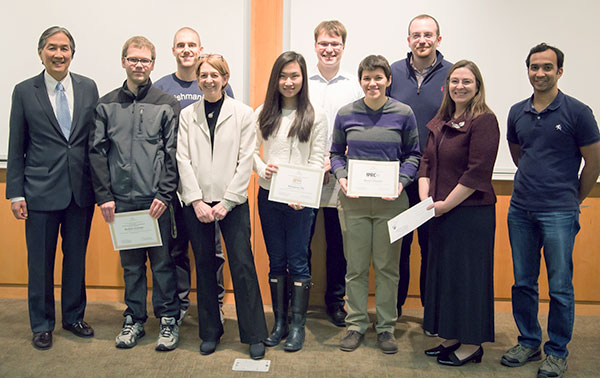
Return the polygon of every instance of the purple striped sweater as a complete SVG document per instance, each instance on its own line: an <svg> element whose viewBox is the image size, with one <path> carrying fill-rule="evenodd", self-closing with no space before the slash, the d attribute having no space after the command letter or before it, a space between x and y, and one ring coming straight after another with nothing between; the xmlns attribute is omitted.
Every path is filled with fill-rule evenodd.
<svg viewBox="0 0 600 378"><path fill-rule="evenodd" d="M419 147L418 131L415 117L410 107L389 97L383 107L377 110L372 110L360 99L344 106L339 110L335 120L331 148L331 167L337 179L347 178L347 159L383 161L400 161L399 182L405 187L415 179L417 172L421 155Z"/></svg>

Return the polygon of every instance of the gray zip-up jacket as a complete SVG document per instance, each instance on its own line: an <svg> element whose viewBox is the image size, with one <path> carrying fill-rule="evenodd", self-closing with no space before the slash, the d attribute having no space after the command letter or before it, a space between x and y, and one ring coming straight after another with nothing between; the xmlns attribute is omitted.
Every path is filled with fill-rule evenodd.
<svg viewBox="0 0 600 378"><path fill-rule="evenodd" d="M90 135L90 149L89 156L96 201L98 205L115 200L130 203L150 203L156 198L168 206L177 188L178 179L175 155L178 119L180 108L179 103L170 95L153 86L150 81L139 87L137 97L128 89L125 81L122 87L111 91L100 99L95 111L95 125Z"/></svg>

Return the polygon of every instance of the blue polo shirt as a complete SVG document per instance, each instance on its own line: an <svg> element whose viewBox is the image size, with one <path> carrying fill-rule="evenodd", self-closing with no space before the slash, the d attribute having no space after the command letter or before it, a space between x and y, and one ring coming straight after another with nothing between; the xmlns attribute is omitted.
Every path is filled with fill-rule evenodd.
<svg viewBox="0 0 600 378"><path fill-rule="evenodd" d="M579 171L582 159L580 148L600 141L600 135L597 124L591 109L581 102L559 91L558 95L546 109L538 113L533 106L533 96L512 106L508 118L507 138L510 143L521 145L521 153L517 171L514 178L514 187L510 205L526 211L562 211L577 210L579 206L578 196L579 188Z"/></svg>

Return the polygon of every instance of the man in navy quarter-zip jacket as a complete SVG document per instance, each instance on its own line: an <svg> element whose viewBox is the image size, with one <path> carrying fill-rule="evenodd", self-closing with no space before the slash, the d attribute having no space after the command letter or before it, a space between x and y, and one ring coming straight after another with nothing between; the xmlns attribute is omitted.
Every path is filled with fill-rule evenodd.
<svg viewBox="0 0 600 378"><path fill-rule="evenodd" d="M421 154L425 147L429 133L426 125L435 115L440 107L444 90L446 76L451 65L437 49L442 39L438 22L430 15L422 14L413 18L409 24L407 41L411 51L407 54L407 58L398 61L392 64L392 81L387 95L410 106L416 118L418 129ZM402 312L402 307L405 302L408 292L410 273L410 255L413 236L412 232L403 237L402 242L400 264L400 278L398 292L398 317ZM424 300L428 249L428 224L426 223L418 228L418 239L421 252L420 295L422 305ZM419 202L417 181L405 188L409 199L409 206L413 206Z"/></svg>

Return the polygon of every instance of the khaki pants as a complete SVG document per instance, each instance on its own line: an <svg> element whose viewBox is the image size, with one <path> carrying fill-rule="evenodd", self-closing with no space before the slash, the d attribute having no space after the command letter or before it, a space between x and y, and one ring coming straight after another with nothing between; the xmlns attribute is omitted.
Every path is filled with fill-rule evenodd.
<svg viewBox="0 0 600 378"><path fill-rule="evenodd" d="M346 320L347 329L365 333L369 325L367 308L369 285L369 270L372 259L375 273L376 294L375 292L377 320L374 328L378 334L385 331L394 332L397 315L397 298L399 275L399 264L401 240L390 244L387 222L394 217L408 208L408 197L404 191L395 201L387 201L380 198L348 198L340 191L337 204L344 245L344 253L347 261L346 290L348 313Z"/></svg>

